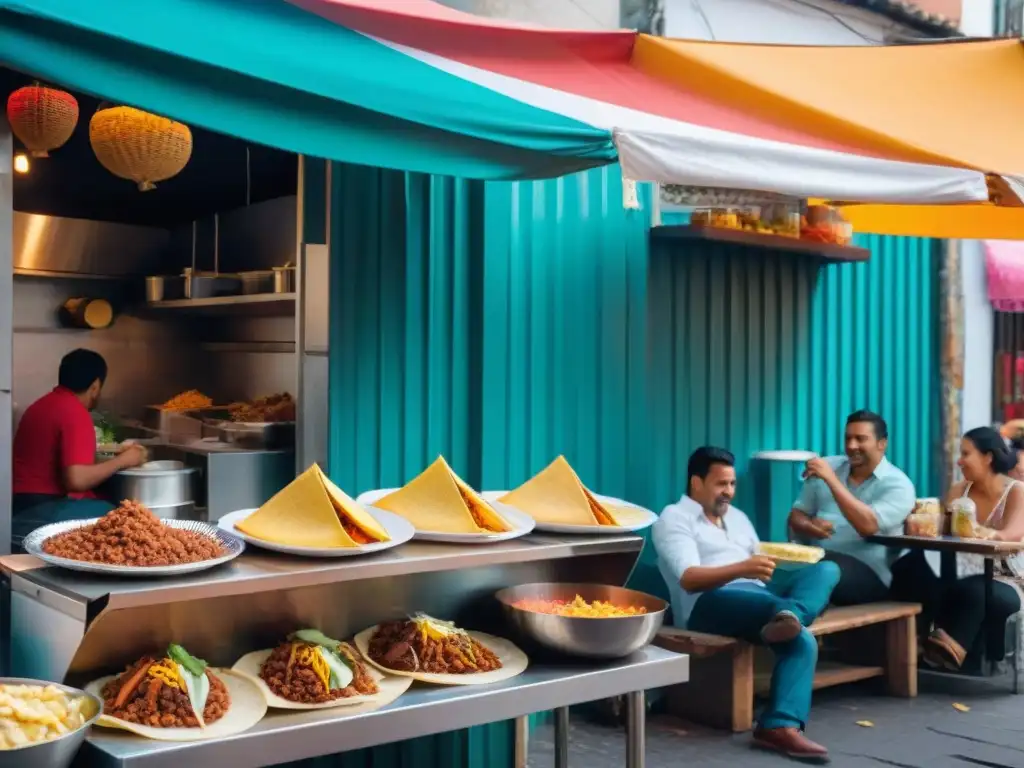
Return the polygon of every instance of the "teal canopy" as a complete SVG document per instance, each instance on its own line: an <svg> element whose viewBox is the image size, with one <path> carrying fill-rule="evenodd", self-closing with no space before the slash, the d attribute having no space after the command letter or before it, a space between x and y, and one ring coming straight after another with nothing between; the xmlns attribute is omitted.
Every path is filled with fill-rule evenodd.
<svg viewBox="0 0 1024 768"><path fill-rule="evenodd" d="M481 179L506 179L554 177L614 161L617 155L609 132L527 104L445 72L377 40L280 0L153 0L132 3L121 0L0 0L0 64L51 83L154 112L183 122L282 150L351 163Z"/></svg>

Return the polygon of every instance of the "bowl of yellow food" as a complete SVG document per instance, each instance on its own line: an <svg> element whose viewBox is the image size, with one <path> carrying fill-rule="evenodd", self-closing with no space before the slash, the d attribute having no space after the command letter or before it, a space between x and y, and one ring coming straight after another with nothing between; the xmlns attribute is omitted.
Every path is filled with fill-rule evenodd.
<svg viewBox="0 0 1024 768"><path fill-rule="evenodd" d="M23 678L0 678L0 768L69 768L91 727L101 713L103 703L95 696L84 691L58 684Z"/></svg>
<svg viewBox="0 0 1024 768"><path fill-rule="evenodd" d="M667 603L659 598L637 591L609 585L573 583L536 583L512 587L499 591L496 596L510 622L526 640L547 649L571 656L601 659L622 658L650 644L663 624Z"/></svg>

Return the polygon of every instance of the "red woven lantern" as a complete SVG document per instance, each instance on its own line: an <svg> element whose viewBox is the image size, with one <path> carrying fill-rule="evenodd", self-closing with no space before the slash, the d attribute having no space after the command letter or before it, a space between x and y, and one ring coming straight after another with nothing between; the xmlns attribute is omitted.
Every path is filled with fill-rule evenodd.
<svg viewBox="0 0 1024 768"><path fill-rule="evenodd" d="M73 133L78 121L79 109L77 100L69 93L35 84L21 88L10 94L7 103L7 117L13 132L33 157L47 157L49 150L57 149L66 143Z"/></svg>

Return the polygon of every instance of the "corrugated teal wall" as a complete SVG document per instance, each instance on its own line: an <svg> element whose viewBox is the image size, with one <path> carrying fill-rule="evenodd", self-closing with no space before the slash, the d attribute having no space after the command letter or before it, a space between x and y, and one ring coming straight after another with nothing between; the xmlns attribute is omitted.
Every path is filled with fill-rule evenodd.
<svg viewBox="0 0 1024 768"><path fill-rule="evenodd" d="M937 259L930 241L870 238L874 256L868 264L825 267L780 254L746 254L725 246L648 246L649 190L641 212L622 210L619 171L605 168L553 181L485 184L337 165L332 168L331 475L349 491L401 484L442 452L469 483L487 489L515 486L562 452L593 488L659 509L682 493L686 454L702 442L723 442L743 460L756 450L797 447L821 451L839 451L843 418L856 407L875 407L891 420L893 458L927 494L936 492L937 468L930 460L938 431ZM373 766L504 768L511 760L511 727L500 724L374 751ZM637 586L662 591L648 556L636 577ZM755 494L744 471L741 500L748 505ZM789 512L784 488L771 516ZM357 753L344 764L369 765L369 753Z"/></svg>

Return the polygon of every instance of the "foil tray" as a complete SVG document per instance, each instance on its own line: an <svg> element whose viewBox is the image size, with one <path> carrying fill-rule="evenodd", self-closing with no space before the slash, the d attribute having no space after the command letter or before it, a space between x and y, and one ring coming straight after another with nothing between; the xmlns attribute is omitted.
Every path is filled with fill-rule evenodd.
<svg viewBox="0 0 1024 768"><path fill-rule="evenodd" d="M98 522L97 518L48 524L36 529L24 538L22 546L26 553L54 566L76 571L125 577L153 577L189 574L217 567L238 557L245 550L245 543L240 539L224 532L215 525L201 521L170 519L161 519L162 523L169 527L193 532L218 541L227 552L219 558L178 565L145 567L115 565L75 560L53 556L43 551L43 545L46 540L60 534Z"/></svg>

